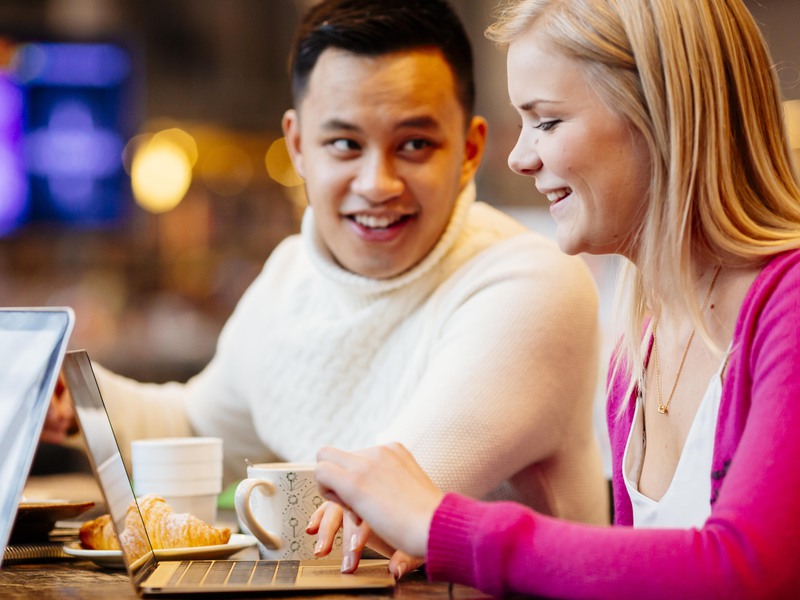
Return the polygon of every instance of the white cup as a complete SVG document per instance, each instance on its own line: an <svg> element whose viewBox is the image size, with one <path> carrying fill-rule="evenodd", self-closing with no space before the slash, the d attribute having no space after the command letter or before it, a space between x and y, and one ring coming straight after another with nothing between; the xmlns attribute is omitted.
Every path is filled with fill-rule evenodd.
<svg viewBox="0 0 800 600"><path fill-rule="evenodd" d="M132 466L134 486L137 495L153 493L163 497L176 513L189 512L209 524L215 524L217 516L217 497L222 490L222 440L218 438L188 438L166 438L133 440L132 445Z"/></svg>
<svg viewBox="0 0 800 600"><path fill-rule="evenodd" d="M132 459L134 463L139 462L143 464L210 463L215 464L222 461L223 451L221 438L213 437L181 437L177 438L155 438L135 440L132 443Z"/></svg>
<svg viewBox="0 0 800 600"><path fill-rule="evenodd" d="M247 478L239 483L235 492L234 504L240 521L259 541L259 551L261 558L269 560L290 559L306 560L315 558L314 553L315 537L306 533L306 526L312 514L323 502L316 485L313 464L293 463L266 463L247 466ZM341 558L341 536L337 536L329 558Z"/></svg>
<svg viewBox="0 0 800 600"><path fill-rule="evenodd" d="M134 480L173 481L191 481L212 479L222 481L222 460L214 462L206 463L201 462L187 463L150 463L138 461L134 463L133 476Z"/></svg>
<svg viewBox="0 0 800 600"><path fill-rule="evenodd" d="M220 479L184 480L160 480L140 478L136 480L134 485L137 495L154 493L165 496L180 496L214 494L218 494L222 491Z"/></svg>

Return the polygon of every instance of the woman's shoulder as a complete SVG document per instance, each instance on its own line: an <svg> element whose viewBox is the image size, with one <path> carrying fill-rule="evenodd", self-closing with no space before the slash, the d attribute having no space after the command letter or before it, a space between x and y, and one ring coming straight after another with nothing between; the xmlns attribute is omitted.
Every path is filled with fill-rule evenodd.
<svg viewBox="0 0 800 600"><path fill-rule="evenodd" d="M781 321L787 326L800 320L800 249L785 252L774 256L766 263L754 280L744 299L740 312L736 329L738 334L757 329L757 323L776 325Z"/></svg>
<svg viewBox="0 0 800 600"><path fill-rule="evenodd" d="M761 302L775 295L776 291L800 293L800 249L795 249L776 255L768 260L754 280L745 299L745 305Z"/></svg>

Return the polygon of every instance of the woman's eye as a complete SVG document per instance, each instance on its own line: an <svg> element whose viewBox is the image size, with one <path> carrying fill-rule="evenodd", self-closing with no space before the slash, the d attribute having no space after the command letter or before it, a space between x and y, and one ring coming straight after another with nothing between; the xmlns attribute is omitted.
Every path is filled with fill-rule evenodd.
<svg viewBox="0 0 800 600"><path fill-rule="evenodd" d="M555 126L561 122L559 119L551 119L553 120L541 121L533 127L544 132L552 130Z"/></svg>

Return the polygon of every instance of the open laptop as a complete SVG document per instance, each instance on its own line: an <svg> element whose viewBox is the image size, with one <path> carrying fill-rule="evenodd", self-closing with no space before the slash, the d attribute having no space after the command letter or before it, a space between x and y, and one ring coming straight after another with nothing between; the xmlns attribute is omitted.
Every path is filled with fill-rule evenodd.
<svg viewBox="0 0 800 600"><path fill-rule="evenodd" d="M362 561L356 574L341 574L337 563L320 561L212 560L161 560L156 558L148 539L146 552L139 553L121 543L123 557L137 593L147 596L210 593L253 593L297 591L350 590L391 588L396 582L388 571L386 560ZM118 537L124 529L128 506L133 505L141 518L112 427L86 351L67 352L63 368L93 467Z"/></svg>
<svg viewBox="0 0 800 600"><path fill-rule="evenodd" d="M21 496L38 444L41 431L57 380L60 367L74 322L73 312L67 308L29 309L24 308L0 308L0 566L11 533Z"/></svg>

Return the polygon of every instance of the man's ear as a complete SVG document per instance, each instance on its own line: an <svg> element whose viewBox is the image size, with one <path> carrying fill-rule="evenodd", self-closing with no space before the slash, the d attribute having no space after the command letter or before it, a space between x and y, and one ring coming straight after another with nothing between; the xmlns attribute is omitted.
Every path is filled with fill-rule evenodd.
<svg viewBox="0 0 800 600"><path fill-rule="evenodd" d="M464 185L473 178L479 167L485 150L488 128L488 124L484 118L479 116L474 116L471 120L466 136L465 147L464 161L462 165L461 184Z"/></svg>
<svg viewBox="0 0 800 600"><path fill-rule="evenodd" d="M295 109L289 109L284 114L282 120L282 127L286 141L287 148L296 172L301 178L305 178L303 160L300 129L299 114Z"/></svg>

